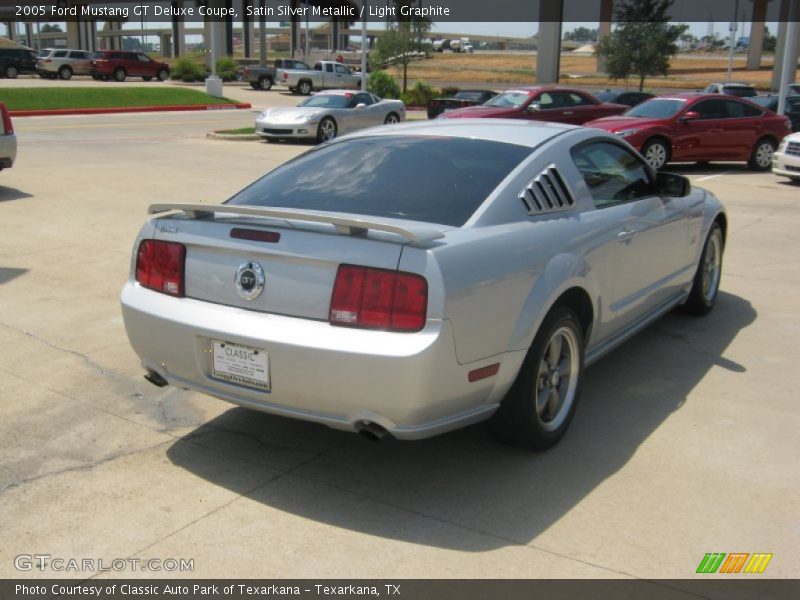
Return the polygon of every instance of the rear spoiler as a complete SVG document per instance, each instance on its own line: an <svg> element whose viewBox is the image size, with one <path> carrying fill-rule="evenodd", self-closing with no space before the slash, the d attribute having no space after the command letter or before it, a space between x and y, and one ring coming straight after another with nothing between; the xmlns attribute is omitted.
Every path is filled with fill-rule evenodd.
<svg viewBox="0 0 800 600"><path fill-rule="evenodd" d="M424 224L398 225L358 218L341 217L328 213L277 208L231 205L181 204L152 204L148 209L148 214L157 214L175 210L184 212L190 219L199 219L222 213L269 218L296 220L334 225L339 233L347 235L365 235L368 230L381 231L399 235L412 242L426 242L441 238L445 235L441 230Z"/></svg>

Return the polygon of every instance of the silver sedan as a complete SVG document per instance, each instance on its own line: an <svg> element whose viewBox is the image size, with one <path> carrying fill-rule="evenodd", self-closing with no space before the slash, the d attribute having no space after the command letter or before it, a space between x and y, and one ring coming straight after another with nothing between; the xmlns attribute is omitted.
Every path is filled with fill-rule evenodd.
<svg viewBox="0 0 800 600"><path fill-rule="evenodd" d="M585 367L679 304L698 316L711 311L717 300L728 220L720 202L706 190L693 189L683 176L654 172L637 152L616 136L594 129L534 122L459 119L410 123L353 134L310 151L279 167L220 205L155 204L136 241L121 304L128 336L152 383L197 390L246 407L361 433L369 437L423 438L487 419L498 438L516 445L541 449L554 445L567 429L576 407Z"/></svg>
<svg viewBox="0 0 800 600"><path fill-rule="evenodd" d="M406 110L402 101L381 99L369 93L349 90L332 90L317 93L299 103L297 107L269 108L258 115L255 130L258 135L267 140L273 140L299 138L304 139L315 139L317 143L329 141L340 135L362 129L385 124L394 124L405 120Z"/></svg>

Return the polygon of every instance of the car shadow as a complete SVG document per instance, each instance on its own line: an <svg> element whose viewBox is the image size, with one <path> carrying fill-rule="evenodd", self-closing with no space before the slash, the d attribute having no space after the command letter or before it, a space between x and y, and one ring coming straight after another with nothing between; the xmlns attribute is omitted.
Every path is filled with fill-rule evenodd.
<svg viewBox="0 0 800 600"><path fill-rule="evenodd" d="M4 186L0 186L0 202L29 198L34 197L30 194L17 189Z"/></svg>
<svg viewBox="0 0 800 600"><path fill-rule="evenodd" d="M22 268L0 267L0 285L7 283L28 272L29 269Z"/></svg>
<svg viewBox="0 0 800 600"><path fill-rule="evenodd" d="M238 408L232 409L175 442L168 450L169 459L178 467L270 507L314 521L383 538L477 553L513 544L528 544L579 504L592 491L626 465L643 442L688 401L703 403L703 397L691 392L713 367L727 370L732 378L746 371L746 367L724 357L725 351L741 330L752 324L758 315L747 300L721 292L716 310L703 319L673 311L586 371L580 403L568 433L554 449L539 453L512 448L495 441L481 424L427 440L404 442L389 439L376 444L353 434ZM285 469L282 477L253 491L246 489L253 471L275 466L290 453L295 464ZM454 533L451 523L470 530Z"/></svg>

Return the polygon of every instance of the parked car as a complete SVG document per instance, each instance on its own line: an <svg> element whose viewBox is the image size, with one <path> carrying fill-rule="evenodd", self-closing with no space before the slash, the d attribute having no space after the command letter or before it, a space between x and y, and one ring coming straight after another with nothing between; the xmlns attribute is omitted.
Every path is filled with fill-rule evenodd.
<svg viewBox="0 0 800 600"><path fill-rule="evenodd" d="M793 132L800 131L800 95L796 96L787 96L783 114L789 118ZM779 101L779 96L775 95L768 95L766 96L759 96L749 99L754 103L773 112L777 113Z"/></svg>
<svg viewBox="0 0 800 600"><path fill-rule="evenodd" d="M586 126L605 130L621 137L642 153L653 169L660 169L670 162L746 161L753 170L769 170L772 155L781 139L791 132L788 118L776 115L744 99L703 93L678 93L663 95L645 102L627 111L624 115L590 121Z"/></svg>
<svg viewBox="0 0 800 600"><path fill-rule="evenodd" d="M406 114L405 106L401 100L381 99L369 93L344 90L333 90L317 93L299 103L297 107L278 107L265 110L257 117L255 130L258 135L269 141L294 138L316 139L317 143L329 141L340 135L361 129L384 124L393 124L405 120Z"/></svg>
<svg viewBox="0 0 800 600"><path fill-rule="evenodd" d="M154 204L134 244L129 278L120 295L127 334L152 383L197 390L246 407L380 438L387 434L406 440L428 437L486 419L500 439L523 447L548 448L564 434L575 410L585 367L680 303L699 315L711 311L717 299L727 224L723 205L709 192L693 188L683 176L655 172L620 137L583 127L502 120L436 120L361 131L319 147L283 164L222 204Z"/></svg>
<svg viewBox="0 0 800 600"><path fill-rule="evenodd" d="M618 90L616 91L608 89L595 94L596 98L601 101L625 105L631 107L635 106L654 97L654 95L649 93L636 91Z"/></svg>
<svg viewBox="0 0 800 600"><path fill-rule="evenodd" d="M68 49L47 48L39 51L36 66L36 70L42 78L54 78L59 77L64 80L69 80L74 75L90 75L92 64L93 53L87 51Z"/></svg>
<svg viewBox="0 0 800 600"><path fill-rule="evenodd" d="M139 76L147 82L156 77L161 81L169 80L169 65L152 59L145 54L136 52L105 50L95 52L92 62L90 72L95 79L105 79L112 78L120 83L130 76Z"/></svg>
<svg viewBox="0 0 800 600"><path fill-rule="evenodd" d="M267 91L275 84L278 78L277 71L280 69L290 69L309 70L308 65L302 61L291 59L276 59L272 66L265 67L255 66L246 66L243 71L243 79L247 81L252 88Z"/></svg>
<svg viewBox="0 0 800 600"><path fill-rule="evenodd" d="M4 103L0 102L0 119L2 122L2 133L0 133L0 170L11 168L16 160L17 150L17 142L10 115L8 110Z"/></svg>
<svg viewBox="0 0 800 600"><path fill-rule="evenodd" d="M737 97L743 97L748 98L758 96L756 89L750 84L739 82L731 82L729 83L711 83L701 92L706 93L724 94Z"/></svg>
<svg viewBox="0 0 800 600"><path fill-rule="evenodd" d="M772 172L777 175L787 177L796 182L800 182L800 133L795 133L784 138L777 150L773 155L772 160Z"/></svg>
<svg viewBox="0 0 800 600"><path fill-rule="evenodd" d="M297 69L282 69L278 71L280 82L288 87L292 93L297 93L301 95L309 95L313 90L354 88L359 88L361 84L361 74L355 74L347 67L337 62L331 61L321 61L314 64L313 70Z"/></svg>
<svg viewBox="0 0 800 600"><path fill-rule="evenodd" d="M451 96L432 99L427 106L427 115L429 119L433 119L442 113L464 107L481 105L497 95L497 92L489 90L460 90Z"/></svg>
<svg viewBox="0 0 800 600"><path fill-rule="evenodd" d="M600 101L587 92L554 86L542 86L540 87L523 88L502 92L482 105L454 110L443 114L438 118L505 118L550 121L579 125L591 120L607 116L620 114L629 108L625 105L606 103Z"/></svg>
<svg viewBox="0 0 800 600"><path fill-rule="evenodd" d="M20 74L35 74L37 57L35 51L31 49L18 47L12 48L2 47L0 50L0 75L12 79L16 78Z"/></svg>

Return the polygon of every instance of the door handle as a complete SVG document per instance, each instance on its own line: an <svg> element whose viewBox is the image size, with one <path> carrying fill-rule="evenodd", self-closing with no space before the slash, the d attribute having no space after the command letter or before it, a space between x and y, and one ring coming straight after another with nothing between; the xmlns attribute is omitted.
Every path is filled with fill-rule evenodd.
<svg viewBox="0 0 800 600"><path fill-rule="evenodd" d="M617 238L619 242L628 244L637 233L631 229L625 228L617 234Z"/></svg>

